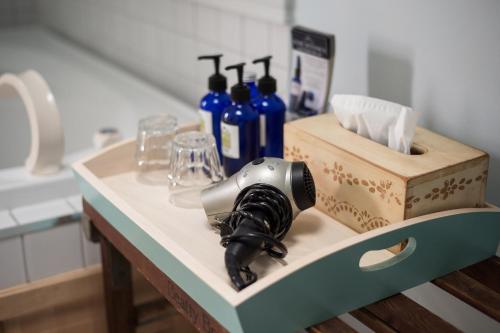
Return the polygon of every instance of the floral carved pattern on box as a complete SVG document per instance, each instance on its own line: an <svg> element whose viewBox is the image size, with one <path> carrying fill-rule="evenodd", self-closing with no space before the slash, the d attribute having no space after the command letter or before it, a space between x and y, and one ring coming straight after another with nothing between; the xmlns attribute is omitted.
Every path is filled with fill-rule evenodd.
<svg viewBox="0 0 500 333"><path fill-rule="evenodd" d="M361 210L357 208L352 204L346 201L339 201L331 195L327 195L321 192L322 191L317 191L317 197L321 203L325 208L330 215L336 217L341 214L348 214L358 222L361 229L368 231L373 229L382 227L390 224L390 221L382 217L376 216L372 216L365 210Z"/></svg>
<svg viewBox="0 0 500 333"><path fill-rule="evenodd" d="M423 196L423 200L417 196L411 196L406 199L405 206L408 210L412 208L417 204L425 200L446 200L457 193L466 189L470 185L474 182L480 182L485 184L487 180L488 171L484 170L481 174L473 178L469 178L463 177L457 182L455 178L447 179L444 181L441 187L435 187L429 192Z"/></svg>
<svg viewBox="0 0 500 333"><path fill-rule="evenodd" d="M298 149L296 146L292 146L292 148L287 147L289 146L284 146L284 157L292 160L293 161L303 161L308 162L309 156L308 154L302 154L299 147Z"/></svg>
<svg viewBox="0 0 500 333"><path fill-rule="evenodd" d="M323 161L323 173L330 176L332 180L340 185L359 186L365 187L371 194L377 195L389 205L394 200L398 206L402 206L402 194L391 191L392 182L389 180L383 180L363 179L346 171L343 165L334 161L333 164L329 165ZM300 148L293 146L291 149L285 146L285 158L290 158L294 161L303 160L307 162L308 154L302 154Z"/></svg>
<svg viewBox="0 0 500 333"><path fill-rule="evenodd" d="M324 166L323 171L326 175L332 175L331 179L341 185L345 183L351 186L363 186L367 188L370 193L377 195L383 200L385 200L389 205L393 199L400 207L402 205L402 201L400 198L403 194L398 194L390 190L393 183L389 180L383 180L361 179L357 177L353 176L353 174L349 172L345 172L344 168L341 164L334 162L332 167L329 168L327 164L323 162Z"/></svg>
<svg viewBox="0 0 500 333"><path fill-rule="evenodd" d="M318 195L316 203L318 209L358 232L362 232L415 217L446 210L477 207L483 207L489 158L487 153L419 127L415 130L414 145L422 148L422 154L409 155L400 153L365 138L342 127L332 112L314 117L307 117L285 124L284 147L285 158L290 161L303 161L307 163L314 178Z"/></svg>

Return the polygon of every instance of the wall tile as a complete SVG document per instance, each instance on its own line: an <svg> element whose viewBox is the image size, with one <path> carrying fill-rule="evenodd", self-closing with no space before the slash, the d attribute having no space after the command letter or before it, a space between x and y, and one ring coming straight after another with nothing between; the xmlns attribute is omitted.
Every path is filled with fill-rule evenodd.
<svg viewBox="0 0 500 333"><path fill-rule="evenodd" d="M173 34L169 31L161 28L157 31L158 51L158 64L162 70L169 70L174 67L174 62L175 52L174 54L175 47L174 43Z"/></svg>
<svg viewBox="0 0 500 333"><path fill-rule="evenodd" d="M135 17L139 20L148 23L150 23L154 21L157 14L159 14L157 10L161 9L157 6L160 4L155 1L157 0L132 0L129 4L129 15Z"/></svg>
<svg viewBox="0 0 500 333"><path fill-rule="evenodd" d="M19 237L11 237L13 238L0 239L0 289L7 288L22 283L26 282L26 276L21 238ZM16 226L16 223L10 215L8 211L0 211L0 236L3 229Z"/></svg>
<svg viewBox="0 0 500 333"><path fill-rule="evenodd" d="M197 24L197 20L195 20L195 16L194 11L195 11L195 7L192 1L184 0L175 0L174 3L174 10L176 22L175 29L179 34L188 37L193 37L195 33Z"/></svg>
<svg viewBox="0 0 500 333"><path fill-rule="evenodd" d="M122 50L124 50L130 43L131 34L130 29L131 29L129 23L130 19L126 16L120 13L114 13L109 16L109 35L106 37L112 39L116 46ZM97 30L96 33L100 33Z"/></svg>
<svg viewBox="0 0 500 333"><path fill-rule="evenodd" d="M249 18L244 18L243 23L243 36L244 40L243 45L243 49L245 56L250 57L259 57L268 55L270 52L270 33L269 24L263 21L253 19Z"/></svg>
<svg viewBox="0 0 500 333"><path fill-rule="evenodd" d="M83 247L83 254L84 264L85 266L89 266L97 264L101 262L101 258L100 247L99 243L94 243L88 240L85 235L83 231L80 226L80 231L81 239Z"/></svg>
<svg viewBox="0 0 500 333"><path fill-rule="evenodd" d="M26 260L27 274L29 281L33 281L39 279L83 267L83 258L81 244L80 224L76 223L72 223L38 232L31 233L23 236L23 240Z"/></svg>
<svg viewBox="0 0 500 333"><path fill-rule="evenodd" d="M270 28L271 28L271 38L270 43L271 49L271 53L273 56L273 63L278 64L283 67L288 67L290 57L291 49L290 45L291 39L291 35L290 28L287 26L275 24L272 24Z"/></svg>
<svg viewBox="0 0 500 333"><path fill-rule="evenodd" d="M157 6L159 6L157 10L158 12L156 19L154 23L165 29L175 30L177 22L176 15L176 10L175 5L173 1L165 0L155 0L162 2Z"/></svg>
<svg viewBox="0 0 500 333"><path fill-rule="evenodd" d="M80 227L80 232L82 245L84 265L88 266L97 264L101 262L100 247L99 243L94 243L87 239L86 235L81 226ZM79 195L75 196L69 197L66 200L76 212L82 212L82 197Z"/></svg>
<svg viewBox="0 0 500 333"><path fill-rule="evenodd" d="M277 91L278 95L286 102L284 103L288 105L289 91L289 73L287 69L282 68L278 66L274 66L271 71L272 76L276 77L277 83Z"/></svg>
<svg viewBox="0 0 500 333"><path fill-rule="evenodd" d="M0 240L0 266L1 270L0 279L0 290L9 287L26 282L26 275L24 263L22 243L20 237L14 237L6 239Z"/></svg>
<svg viewBox="0 0 500 333"><path fill-rule="evenodd" d="M220 42L219 25L219 17L218 12L214 9L206 6L198 5L196 8L196 36L202 41L216 44L217 46Z"/></svg>
<svg viewBox="0 0 500 333"><path fill-rule="evenodd" d="M243 37L242 34L242 19L240 16L233 13L225 12L220 12L220 42L221 46L238 53L242 52Z"/></svg>
<svg viewBox="0 0 500 333"><path fill-rule="evenodd" d="M196 57L201 54L224 53L223 66L243 61L247 62L249 70L254 70L262 76L262 66L254 66L250 63L254 58L273 53L276 64L288 68L285 36L288 29L283 19L285 11L289 10L286 0L275 0L270 2L239 0L224 4L210 0L84 0L77 1L39 0L40 11L42 22L61 33L82 43L141 77L157 85L168 92L174 94L194 106L198 104L200 91L206 92L207 79L213 72L213 66L196 62ZM236 80L234 75L228 73L229 83L233 84ZM190 89L184 92L181 88Z"/></svg>
<svg viewBox="0 0 500 333"><path fill-rule="evenodd" d="M157 57L158 51L156 40L156 31L151 24L145 23L139 23L136 28L135 34L137 51L135 50L137 55L142 59L140 60L148 63L152 63Z"/></svg>
<svg viewBox="0 0 500 333"><path fill-rule="evenodd" d="M27 276L30 281L78 268L83 266L83 260L79 226L79 223L72 223L45 230L24 235L23 240L27 271ZM57 199L29 206L16 208L11 211L12 216L21 224L27 224L37 222L45 219L56 218L67 215L72 215L75 211L64 199Z"/></svg>
<svg viewBox="0 0 500 333"><path fill-rule="evenodd" d="M208 85L208 77L214 73L214 67L212 61L207 61L197 61L197 64L194 65L197 77L197 82L206 85L206 88L208 88L207 83ZM196 45L196 56L203 55L217 54L221 52L220 48L213 45L214 44L198 41ZM221 62L221 69L229 63L223 55Z"/></svg>
<svg viewBox="0 0 500 333"><path fill-rule="evenodd" d="M173 55L174 55L172 64L169 67L179 74L191 80L191 81L195 81L195 73L194 68L197 61L196 44L192 39L176 34L177 35L172 35L172 41Z"/></svg>
<svg viewBox="0 0 500 333"><path fill-rule="evenodd" d="M127 51L129 55L136 58L140 55L143 50L141 48L142 39L146 37L141 34L141 28L143 23L137 20L132 20L129 18L127 18L126 21L127 28L125 40L125 43L127 47ZM112 47L112 43L109 42L112 40L112 36L108 36L108 46Z"/></svg>
<svg viewBox="0 0 500 333"><path fill-rule="evenodd" d="M293 0L227 0L223 1L219 0L195 0L197 3L209 6L219 11L223 10L233 12L240 15L251 18L264 20L268 22L272 22L281 24L285 24L291 21L293 5Z"/></svg>

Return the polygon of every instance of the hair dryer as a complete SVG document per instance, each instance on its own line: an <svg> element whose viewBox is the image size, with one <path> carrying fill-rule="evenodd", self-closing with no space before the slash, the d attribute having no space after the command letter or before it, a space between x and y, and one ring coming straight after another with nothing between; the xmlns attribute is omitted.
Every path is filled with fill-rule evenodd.
<svg viewBox="0 0 500 333"><path fill-rule="evenodd" d="M249 265L262 251L266 251L271 257L282 258L286 256L288 250L281 242L291 226L292 221L299 212L315 205L316 196L314 183L311 173L304 162L290 162L277 158L259 158L246 165L238 172L223 182L202 191L201 196L202 203L210 222L220 230L222 246L226 247L225 258L225 264L232 282L239 291L256 281L258 276L250 270Z"/></svg>

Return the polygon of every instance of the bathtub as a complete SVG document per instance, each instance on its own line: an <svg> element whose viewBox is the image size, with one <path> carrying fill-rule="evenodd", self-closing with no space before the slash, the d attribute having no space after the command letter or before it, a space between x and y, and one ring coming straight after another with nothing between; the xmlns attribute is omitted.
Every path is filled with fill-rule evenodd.
<svg viewBox="0 0 500 333"><path fill-rule="evenodd" d="M87 51L43 29L30 27L13 30L0 31L0 73L9 72L17 73L31 68L39 71L47 81L55 97L62 119L65 138L65 154L67 164L92 147L92 137L95 131L102 127L111 126L118 128L125 137L134 136L138 119L151 114L167 112L177 116L180 122L194 120L196 116L194 109L113 65L93 55ZM0 99L0 209L5 209L38 201L37 194L17 193L20 188L31 187L32 190L40 185L46 188L40 195L47 199L56 196L61 189L48 189L47 183L54 183L70 173L68 169L52 177L33 177L26 175L21 167L28 153L30 138L27 116L21 101ZM77 188L70 186L72 192Z"/></svg>
<svg viewBox="0 0 500 333"><path fill-rule="evenodd" d="M0 289L98 262L98 254L96 247L83 239L81 230L77 223L60 224L61 217L71 217L76 221L81 210L80 197L69 165L75 160L93 150L92 137L99 128L111 126L118 128L125 138L135 136L138 119L150 115L165 112L176 116L180 123L190 122L196 119L195 109L189 106L86 50L59 36L41 28L33 27L24 27L17 29L0 31L0 74L5 72L18 73L35 68L45 79L51 88L61 115L65 141L64 168L59 172L49 176L35 176L28 173L23 166L24 160L28 155L30 142L30 131L27 115L20 99L0 99L0 270Z"/></svg>

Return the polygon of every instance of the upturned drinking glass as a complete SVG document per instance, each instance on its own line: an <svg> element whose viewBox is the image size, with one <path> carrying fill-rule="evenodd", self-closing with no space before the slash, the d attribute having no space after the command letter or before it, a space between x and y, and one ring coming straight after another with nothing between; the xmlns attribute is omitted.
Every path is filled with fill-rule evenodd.
<svg viewBox="0 0 500 333"><path fill-rule="evenodd" d="M166 169L170 166L171 145L176 133L177 121L176 117L166 114L151 116L140 120L138 128L135 159L140 170L143 171L158 169Z"/></svg>
<svg viewBox="0 0 500 333"><path fill-rule="evenodd" d="M206 187L223 179L223 173L218 154L214 135L195 131L176 134L172 144L169 181L171 194L170 195L170 202L177 206L188 208L196 208L201 207L200 191Z"/></svg>

